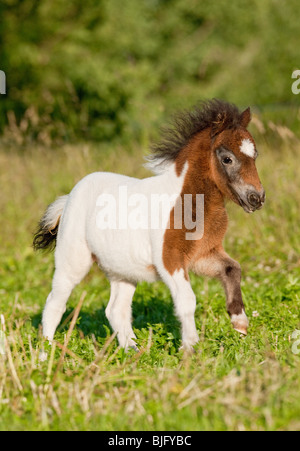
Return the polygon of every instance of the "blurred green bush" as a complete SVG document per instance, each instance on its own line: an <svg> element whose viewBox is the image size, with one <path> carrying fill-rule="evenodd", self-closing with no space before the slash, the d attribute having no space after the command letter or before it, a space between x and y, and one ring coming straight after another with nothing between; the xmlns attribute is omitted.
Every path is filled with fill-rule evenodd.
<svg viewBox="0 0 300 451"><path fill-rule="evenodd" d="M277 0L231 1L175 0L73 0L68 2L60 0L2 0L0 6L0 69L7 73L7 96L0 96L0 134L9 127L32 139L43 141L84 139L102 141L118 138L130 140L134 137L143 140L154 123L158 125L165 115L176 108L187 107L204 98L219 97L241 105L290 104L298 105L300 99L291 92L291 74L299 65L299 3L295 0L284 2Z"/></svg>

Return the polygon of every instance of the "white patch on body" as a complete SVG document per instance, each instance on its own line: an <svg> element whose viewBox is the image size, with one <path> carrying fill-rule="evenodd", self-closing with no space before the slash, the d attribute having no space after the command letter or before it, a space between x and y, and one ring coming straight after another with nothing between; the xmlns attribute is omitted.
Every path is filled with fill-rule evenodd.
<svg viewBox="0 0 300 451"><path fill-rule="evenodd" d="M254 145L251 141L250 139L244 139L241 144L240 149L241 152L250 157L253 158L255 157L256 153Z"/></svg>
<svg viewBox="0 0 300 451"><path fill-rule="evenodd" d="M144 280L151 282L158 279L156 273L148 270L148 266L162 267L162 260L163 238L168 224L171 212L182 189L188 166L187 162L180 176L177 175L174 162L168 166L160 175L140 180L122 175L109 173L94 173L87 176L74 187L70 195L61 219L58 235L56 251L56 260L64 261L65 267L74 266L73 261L81 262L85 253L92 254L97 257L97 262L111 280L124 280L135 283ZM168 195L171 201L158 227L151 228L151 217L146 218L150 228L142 227L136 230L130 227L124 227L113 229L100 230L97 226L97 216L98 212L97 201L100 195L106 194L114 197L117 211L122 207L123 201L119 197L119 186L126 187L126 193L129 199L134 195L138 194L146 199L150 207L152 195ZM128 220L133 216L129 205ZM82 249L78 244L82 242ZM72 252L67 250L72 248Z"/></svg>
<svg viewBox="0 0 300 451"><path fill-rule="evenodd" d="M87 273L95 259L111 281L111 297L106 312L113 329L117 334L121 346L126 348L135 347L135 337L131 324L131 303L136 283L143 280L152 282L161 277L170 285L175 298L176 311L183 322L183 342L186 346L194 344L198 340L193 318L195 307L195 298L189 283L185 279L181 271L172 282L172 277L164 267L163 260L164 235L169 224L170 214L180 196L188 168L187 162L179 176L176 171L175 163L164 165L164 170L159 175L140 180L122 175L109 173L93 173L82 179L73 189L70 194L53 204L45 221L50 226L55 225L57 216L61 214L55 254L55 272L52 284L52 290L47 299L43 314L43 335L51 341L57 327L66 308L66 303L74 286L78 284ZM158 227L133 229L122 224L120 228L99 229L97 225L97 216L99 208L97 201L100 195L110 195L117 210L122 210L123 200L119 187L125 187L128 199L139 194L150 206L152 195L162 196L167 195L171 199ZM149 266L154 266L158 271L149 271ZM150 212L148 212L148 224L151 224ZM129 208L128 219L131 213Z"/></svg>

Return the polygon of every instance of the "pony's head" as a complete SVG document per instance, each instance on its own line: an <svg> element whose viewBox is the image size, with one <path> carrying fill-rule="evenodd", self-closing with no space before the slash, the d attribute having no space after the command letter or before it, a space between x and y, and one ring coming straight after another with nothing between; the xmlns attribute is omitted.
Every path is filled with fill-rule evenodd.
<svg viewBox="0 0 300 451"><path fill-rule="evenodd" d="M238 204L242 206L245 211L249 213L259 209L263 206L265 199L265 193L260 181L257 171L255 163L258 154L256 148L254 140L250 133L246 130L251 118L250 107L243 112L236 116L233 125L227 115L230 113L226 110L221 110L211 129L212 146L211 161L211 168L214 181L219 189L225 197L229 198Z"/></svg>
<svg viewBox="0 0 300 451"><path fill-rule="evenodd" d="M162 141L153 146L153 153L150 157L150 168L157 173L165 170L170 163L176 163L177 171L180 175L186 161L190 162L194 178L198 177L197 171L201 165L203 169L201 174L211 179L222 194L243 207L246 212L252 212L262 207L265 199L265 194L259 178L255 164L257 153L255 143L251 135L246 129L251 119L250 108L241 113L235 105L216 99L203 102L190 111L185 111L175 116L173 126L165 130ZM200 187L205 191L205 186Z"/></svg>

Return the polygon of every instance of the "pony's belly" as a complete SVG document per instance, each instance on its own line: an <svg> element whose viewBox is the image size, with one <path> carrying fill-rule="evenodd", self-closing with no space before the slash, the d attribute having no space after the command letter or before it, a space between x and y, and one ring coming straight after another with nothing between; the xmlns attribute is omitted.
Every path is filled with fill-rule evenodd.
<svg viewBox="0 0 300 451"><path fill-rule="evenodd" d="M89 247L92 248L92 252L96 259L99 266L107 275L111 279L126 280L134 282L145 281L152 282L158 279L158 276L152 261L152 253L147 231L116 231L108 230L103 231L91 240Z"/></svg>
<svg viewBox="0 0 300 451"><path fill-rule="evenodd" d="M151 283L160 279L153 265L142 266L140 265L132 265L128 264L127 267L119 268L118 266L108 265L106 266L102 261L98 262L99 266L105 273L110 280L123 280L134 283L142 282L143 281Z"/></svg>

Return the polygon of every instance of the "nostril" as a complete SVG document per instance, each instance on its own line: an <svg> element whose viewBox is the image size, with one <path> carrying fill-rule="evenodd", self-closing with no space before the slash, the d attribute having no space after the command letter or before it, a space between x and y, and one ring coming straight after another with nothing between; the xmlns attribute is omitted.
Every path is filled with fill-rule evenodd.
<svg viewBox="0 0 300 451"><path fill-rule="evenodd" d="M256 207L261 204L261 200L259 195L255 193L250 193L248 196L248 201L251 206Z"/></svg>

